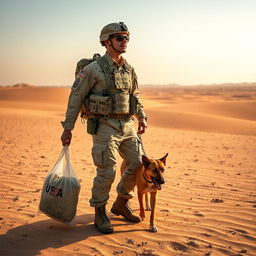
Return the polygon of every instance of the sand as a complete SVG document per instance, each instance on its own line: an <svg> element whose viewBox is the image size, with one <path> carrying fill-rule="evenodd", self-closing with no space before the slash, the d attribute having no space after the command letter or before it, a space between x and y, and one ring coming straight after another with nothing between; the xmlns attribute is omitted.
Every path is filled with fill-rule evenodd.
<svg viewBox="0 0 256 256"><path fill-rule="evenodd" d="M94 209L89 206L92 182L96 172L90 155L92 143L90 135L86 134L85 127L78 118L73 135L73 140L70 149L72 165L80 179L81 187L77 213L77 221L75 226L67 226L38 213L38 207L43 181L55 162L61 150L60 138L62 131L60 121L64 119L69 88L41 88L29 86L0 87L0 203L1 207L0 218L0 255L23 255L27 256L38 255L104 255L147 256L178 255L256 255L256 93L256 86L224 86L170 87L166 88L144 87L140 89L149 119L147 132L143 136L144 145L148 156L154 158L160 158L169 152L165 174L166 183L158 194L156 213L156 223L160 232L155 233L149 232L149 218L150 212L146 212L146 219L138 224L131 224L109 212L111 206L116 196L115 188L120 177L119 170L112 188L107 211L116 231L112 234L105 235L98 232L93 225ZM136 213L140 213L136 195L131 203Z"/></svg>

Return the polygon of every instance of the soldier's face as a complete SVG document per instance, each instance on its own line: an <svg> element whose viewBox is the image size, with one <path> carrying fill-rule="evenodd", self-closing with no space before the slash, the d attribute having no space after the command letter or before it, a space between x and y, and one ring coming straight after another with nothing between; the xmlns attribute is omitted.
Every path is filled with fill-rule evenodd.
<svg viewBox="0 0 256 256"><path fill-rule="evenodd" d="M115 49L119 52L121 53L125 53L127 48L127 44L129 40L129 36L125 33L117 33L119 34L115 34L112 38L112 42L114 49Z"/></svg>

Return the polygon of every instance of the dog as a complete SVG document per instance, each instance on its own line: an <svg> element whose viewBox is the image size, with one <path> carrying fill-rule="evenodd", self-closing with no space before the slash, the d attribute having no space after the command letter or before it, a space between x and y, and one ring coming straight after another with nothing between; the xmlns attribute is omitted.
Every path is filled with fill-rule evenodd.
<svg viewBox="0 0 256 256"><path fill-rule="evenodd" d="M156 199L157 191L161 189L161 185L165 183L163 175L165 168L166 164L166 160L168 153L160 159L150 159L144 155L142 157L142 163L137 170L136 178L136 182L138 197L140 208L140 216L143 221L145 217L145 211L143 201L143 197L145 193L146 210L151 210L150 221L150 229L152 232L156 232L159 230L155 224L155 217ZM121 175L125 169L125 163L123 162L121 166ZM150 193L150 205L149 202L148 193Z"/></svg>

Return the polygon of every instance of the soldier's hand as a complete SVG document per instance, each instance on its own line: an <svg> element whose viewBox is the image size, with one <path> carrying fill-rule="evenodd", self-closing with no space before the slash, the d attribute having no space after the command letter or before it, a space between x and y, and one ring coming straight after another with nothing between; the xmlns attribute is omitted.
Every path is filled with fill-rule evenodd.
<svg viewBox="0 0 256 256"><path fill-rule="evenodd" d="M64 130L62 135L61 137L62 145L64 146L66 145L70 145L72 137L72 133L71 130Z"/></svg>
<svg viewBox="0 0 256 256"><path fill-rule="evenodd" d="M147 127L147 123L145 119L144 118L140 118L138 124L138 133L141 134L145 133Z"/></svg>

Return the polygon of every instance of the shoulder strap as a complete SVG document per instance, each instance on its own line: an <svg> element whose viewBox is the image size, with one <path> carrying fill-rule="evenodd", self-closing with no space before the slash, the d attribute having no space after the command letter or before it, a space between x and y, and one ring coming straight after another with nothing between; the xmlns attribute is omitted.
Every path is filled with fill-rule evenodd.
<svg viewBox="0 0 256 256"><path fill-rule="evenodd" d="M126 63L124 64L125 68L128 72L131 72L133 68L132 67L126 60Z"/></svg>
<svg viewBox="0 0 256 256"><path fill-rule="evenodd" d="M104 70L109 71L110 71L109 65L107 59L103 56L96 59L96 60L101 67L102 67L103 71L106 71Z"/></svg>
<svg viewBox="0 0 256 256"><path fill-rule="evenodd" d="M105 59L103 55L102 57L97 58L96 62L99 64L102 69L104 73L107 85L107 88L110 89L112 88L111 77L111 72L109 66L109 65L106 58Z"/></svg>

